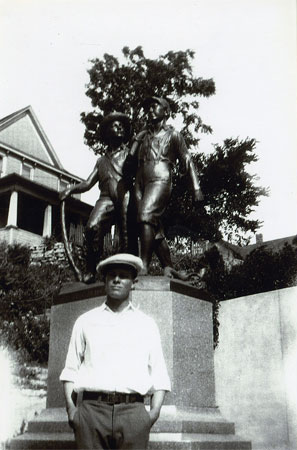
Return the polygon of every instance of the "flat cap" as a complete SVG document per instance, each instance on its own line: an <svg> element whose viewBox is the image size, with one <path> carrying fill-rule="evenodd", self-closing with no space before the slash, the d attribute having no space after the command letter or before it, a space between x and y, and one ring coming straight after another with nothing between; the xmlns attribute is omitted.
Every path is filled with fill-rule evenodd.
<svg viewBox="0 0 297 450"><path fill-rule="evenodd" d="M144 109L147 109L151 103L156 102L160 104L162 106L167 110L168 114L170 114L170 106L168 102L165 98L154 96L150 96L152 97L147 97L144 101L142 106L143 106Z"/></svg>
<svg viewBox="0 0 297 450"><path fill-rule="evenodd" d="M136 277L138 275L139 271L143 269L143 264L141 258L138 257L131 254L125 253L121 253L109 257L102 261L97 265L97 270L100 274L105 275L110 267L113 266L128 266L134 269Z"/></svg>

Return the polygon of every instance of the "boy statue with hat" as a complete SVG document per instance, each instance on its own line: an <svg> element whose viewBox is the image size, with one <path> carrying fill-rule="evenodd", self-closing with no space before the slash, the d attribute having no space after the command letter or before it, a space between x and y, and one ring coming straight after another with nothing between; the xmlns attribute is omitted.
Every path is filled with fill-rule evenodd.
<svg viewBox="0 0 297 450"><path fill-rule="evenodd" d="M100 196L93 209L88 220L85 232L85 238L87 250L86 261L86 268L87 272L84 276L83 281L89 283L95 281L96 267L102 253L104 236L110 229L111 225L116 223L118 225L120 238L120 251L128 251L128 235L127 214L129 199L129 193L128 178L126 171L125 164L129 151L126 145L130 137L131 131L130 118L124 113L114 112L104 117L100 125L100 140L107 145L107 150L105 154L98 159L92 172L86 180L76 185L70 186L60 194L60 200L64 200L72 194L85 192L91 189L97 182L100 190Z"/></svg>
<svg viewBox="0 0 297 450"><path fill-rule="evenodd" d="M191 181L195 201L202 201L203 197L198 178L191 158L182 135L171 126L166 124L170 111L169 103L163 98L153 96L148 98L144 102L143 107L147 115L147 127L137 135L131 149L131 156L137 158L138 164L135 185L135 192L137 212L137 221L140 227L141 256L144 266L143 274L147 274L153 251L155 251L164 269L164 275L173 276L177 273L172 267L169 249L162 230L160 220L169 202L172 188L172 169L178 159L182 170L180 175L188 175Z"/></svg>
<svg viewBox="0 0 297 450"><path fill-rule="evenodd" d="M116 254L100 262L97 267L105 281L106 299L103 304L79 316L74 325L64 368L60 376L64 389L69 425L73 428L78 449L147 449L150 429L159 416L166 391L170 391L170 383L163 355L159 331L155 322L152 318L143 313L132 304L130 297L137 275L143 268L142 259L130 254ZM144 398L149 394L151 399L149 412L144 405ZM77 393L81 393L81 402L76 405Z"/></svg>

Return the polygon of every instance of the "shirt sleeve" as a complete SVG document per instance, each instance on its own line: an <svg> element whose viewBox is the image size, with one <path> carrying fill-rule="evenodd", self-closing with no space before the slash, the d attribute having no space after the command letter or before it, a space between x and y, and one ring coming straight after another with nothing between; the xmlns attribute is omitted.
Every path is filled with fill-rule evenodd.
<svg viewBox="0 0 297 450"><path fill-rule="evenodd" d="M153 382L152 387L153 391L160 390L171 391L171 385L162 349L160 334L157 326L153 321L153 332L151 349L149 361L149 367Z"/></svg>
<svg viewBox="0 0 297 450"><path fill-rule="evenodd" d="M67 355L64 369L62 371L60 377L60 381L68 381L75 382L76 376L84 357L85 343L84 335L82 328L81 323L78 319L74 325L70 341Z"/></svg>
<svg viewBox="0 0 297 450"><path fill-rule="evenodd" d="M196 172L195 167L190 154L186 146L183 136L178 132L174 130L173 138L175 147L180 164L180 175L182 176L189 175L192 185L194 191L200 189L200 183Z"/></svg>

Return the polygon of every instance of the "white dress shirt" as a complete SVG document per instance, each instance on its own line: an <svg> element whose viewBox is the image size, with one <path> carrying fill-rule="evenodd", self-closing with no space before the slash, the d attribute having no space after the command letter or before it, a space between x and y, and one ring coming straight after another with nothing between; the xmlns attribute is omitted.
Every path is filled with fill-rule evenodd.
<svg viewBox="0 0 297 450"><path fill-rule="evenodd" d="M94 391L117 392L131 393L135 392L145 395L156 390L170 390L170 382L163 355L158 327L153 319L137 309L131 303L121 312L113 312L105 303L85 313L78 318L74 325L67 355L65 367L60 376L60 381L70 381L74 383L74 390L77 392L85 390Z"/></svg>

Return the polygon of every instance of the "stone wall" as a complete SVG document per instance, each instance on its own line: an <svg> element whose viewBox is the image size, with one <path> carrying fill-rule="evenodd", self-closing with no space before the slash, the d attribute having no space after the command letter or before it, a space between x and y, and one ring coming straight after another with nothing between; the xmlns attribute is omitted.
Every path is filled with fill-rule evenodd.
<svg viewBox="0 0 297 450"><path fill-rule="evenodd" d="M68 265L68 261L67 256L65 252L64 245L63 243L57 242L52 247L47 249L45 245L43 244L37 246L31 247L31 257L32 263L42 263L46 262L49 263L58 264L62 266Z"/></svg>
<svg viewBox="0 0 297 450"><path fill-rule="evenodd" d="M236 422L238 433L253 442L253 449L270 450L297 450L297 300L297 287L283 289L229 300L221 303L219 315L220 327L219 345L215 352L216 399L224 418Z"/></svg>

